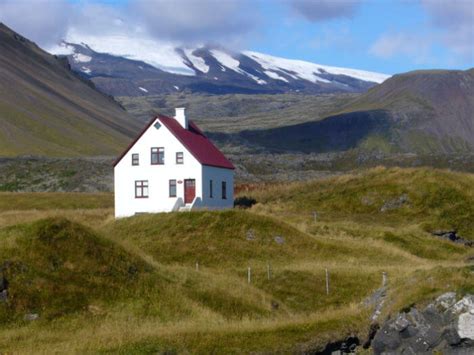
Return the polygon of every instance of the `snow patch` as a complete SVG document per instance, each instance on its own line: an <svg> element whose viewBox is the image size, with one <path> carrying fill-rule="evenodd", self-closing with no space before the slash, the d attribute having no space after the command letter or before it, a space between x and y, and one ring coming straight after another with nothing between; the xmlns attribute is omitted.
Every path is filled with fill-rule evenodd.
<svg viewBox="0 0 474 355"><path fill-rule="evenodd" d="M174 87L178 92L179 90L179 86L174 86Z"/></svg>
<svg viewBox="0 0 474 355"><path fill-rule="evenodd" d="M276 80L280 80L288 83L289 81L285 78L277 74L276 72L268 70L265 70L264 73L269 77Z"/></svg>
<svg viewBox="0 0 474 355"><path fill-rule="evenodd" d="M138 89L146 93L150 92L146 89L142 87L138 87Z"/></svg>
<svg viewBox="0 0 474 355"><path fill-rule="evenodd" d="M205 63L204 59L193 54L194 49L184 49L183 51L188 59L196 69L203 73L208 73L209 70L209 66Z"/></svg>
<svg viewBox="0 0 474 355"><path fill-rule="evenodd" d="M74 61L77 63L86 63L91 61L92 59L92 57L85 55L81 53L74 53L73 56Z"/></svg>
<svg viewBox="0 0 474 355"><path fill-rule="evenodd" d="M117 56L121 56L130 59L144 62L164 71L177 74L194 76L195 72L188 67L184 62L181 54L176 51L177 45L171 42L163 42L145 36L140 32L136 32L124 34L108 34L92 35L80 33L71 27L66 36L66 41L70 43L87 43L87 46L93 50L100 53L106 53Z"/></svg>
<svg viewBox="0 0 474 355"><path fill-rule="evenodd" d="M254 80L261 85L267 84L266 80L261 79L256 76L245 71L239 67L240 63L237 59L234 58L229 54L223 51L214 49L210 52L218 62L222 65L238 73L246 76Z"/></svg>
<svg viewBox="0 0 474 355"><path fill-rule="evenodd" d="M89 75L92 72L90 68L83 66L81 67L81 71Z"/></svg>
<svg viewBox="0 0 474 355"><path fill-rule="evenodd" d="M251 51L244 51L243 53L258 62L265 70L284 71L285 73L292 72L299 78L307 80L314 83L317 82L331 82L318 76L317 73L326 72L330 74L340 75L344 75L365 81L380 83L390 77L389 75L360 70L337 67L327 66L309 62L298 60L294 60L277 57Z"/></svg>

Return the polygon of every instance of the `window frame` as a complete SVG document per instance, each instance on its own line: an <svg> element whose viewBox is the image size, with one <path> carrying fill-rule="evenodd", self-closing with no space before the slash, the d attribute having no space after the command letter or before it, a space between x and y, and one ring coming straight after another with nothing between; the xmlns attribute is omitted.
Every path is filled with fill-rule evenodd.
<svg viewBox="0 0 474 355"><path fill-rule="evenodd" d="M139 153L132 153L132 166L139 166Z"/></svg>
<svg viewBox="0 0 474 355"><path fill-rule="evenodd" d="M184 163L184 153L182 152L176 152L176 164L179 165L183 165Z"/></svg>
<svg viewBox="0 0 474 355"><path fill-rule="evenodd" d="M165 163L165 154L164 147L151 147L150 161L151 165L164 165ZM156 154L156 162L154 162L154 159L153 159ZM161 161L160 159L161 156Z"/></svg>
<svg viewBox="0 0 474 355"><path fill-rule="evenodd" d="M223 200L227 200L227 186L226 181L222 181L221 186L222 198Z"/></svg>
<svg viewBox="0 0 474 355"><path fill-rule="evenodd" d="M209 181L209 197L212 198L213 198L213 181L211 178Z"/></svg>
<svg viewBox="0 0 474 355"><path fill-rule="evenodd" d="M135 180L135 198L148 198L149 196L149 185L148 180ZM146 195L145 193L146 190Z"/></svg>
<svg viewBox="0 0 474 355"><path fill-rule="evenodd" d="M169 182L169 198L176 198L177 196L177 180L175 179L170 179ZM174 187L174 196L172 193L172 187Z"/></svg>

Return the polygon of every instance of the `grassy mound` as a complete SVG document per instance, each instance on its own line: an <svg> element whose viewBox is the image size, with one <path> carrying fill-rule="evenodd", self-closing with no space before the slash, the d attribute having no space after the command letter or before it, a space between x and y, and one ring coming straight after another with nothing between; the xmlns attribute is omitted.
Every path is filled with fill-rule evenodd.
<svg viewBox="0 0 474 355"><path fill-rule="evenodd" d="M8 301L0 304L0 320L4 321L22 317L28 313L37 313L42 318L50 319L79 311L89 310L99 312L101 308L125 298L140 294L145 289L150 288L150 281L163 285L166 281L155 276L144 261L131 255L119 247L99 236L91 230L62 218L54 218L39 221L31 224L5 228L0 231L1 244L0 254L3 276L8 281Z"/></svg>

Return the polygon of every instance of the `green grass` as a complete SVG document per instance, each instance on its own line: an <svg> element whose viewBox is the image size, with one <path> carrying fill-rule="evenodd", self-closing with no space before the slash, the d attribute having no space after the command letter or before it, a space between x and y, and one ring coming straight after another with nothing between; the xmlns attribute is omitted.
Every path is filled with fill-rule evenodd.
<svg viewBox="0 0 474 355"><path fill-rule="evenodd" d="M371 309L362 304L380 285L383 271L388 273L389 290L382 316L392 315L414 304L424 304L443 292L457 291L459 295L474 292L474 280L468 258L473 256L472 249L434 238L425 231L432 226L456 226L468 238L472 218L472 175L424 169L378 169L307 183L262 186L244 193L255 197L259 204L247 210L214 211L142 215L116 220L112 217L112 196L107 194L2 194L0 214L0 265L9 284L9 302L0 302L0 349L15 353L89 352L126 353L187 352L196 353L309 352L320 351L326 343L354 334L364 339L369 328ZM408 195L408 202L382 212L380 207L403 194ZM325 268L330 273L330 293L326 294ZM37 321L24 321L24 315L37 312ZM251 283L247 281L248 266L251 270ZM317 221L311 214L318 210ZM268 264L272 272L268 279Z"/></svg>
<svg viewBox="0 0 474 355"><path fill-rule="evenodd" d="M113 194L107 193L20 193L0 192L0 212L14 210L54 210L77 209L88 209L111 208L113 207Z"/></svg>

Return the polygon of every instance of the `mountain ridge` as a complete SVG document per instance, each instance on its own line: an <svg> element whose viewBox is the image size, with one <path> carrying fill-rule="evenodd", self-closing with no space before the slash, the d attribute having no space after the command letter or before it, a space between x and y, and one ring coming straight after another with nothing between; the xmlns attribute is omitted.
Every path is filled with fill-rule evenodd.
<svg viewBox="0 0 474 355"><path fill-rule="evenodd" d="M327 117L321 120L265 130L251 130L242 132L238 135L267 149L278 149L278 142L285 136L287 151L318 152L337 151L353 149L380 151L386 154L395 153L441 153L474 152L474 75L474 69L464 70L417 71L396 75L351 101Z"/></svg>
<svg viewBox="0 0 474 355"><path fill-rule="evenodd" d="M305 93L323 93L364 92L377 83L384 81L389 76L382 74L359 70L327 66L299 60L292 60L250 51L236 52L215 46L193 48L177 47L167 52L168 57L164 59L162 54L147 54L146 50L137 54L137 48L132 50L134 54L126 55L126 50L112 47L100 49L101 44L95 43L94 49L87 43L80 44L63 41L60 46L50 50L53 53L66 56L72 68L83 76L93 81L101 91L114 96L141 96L177 92L190 92L215 94L244 93L251 94L300 92ZM169 62L167 66L162 63Z"/></svg>

